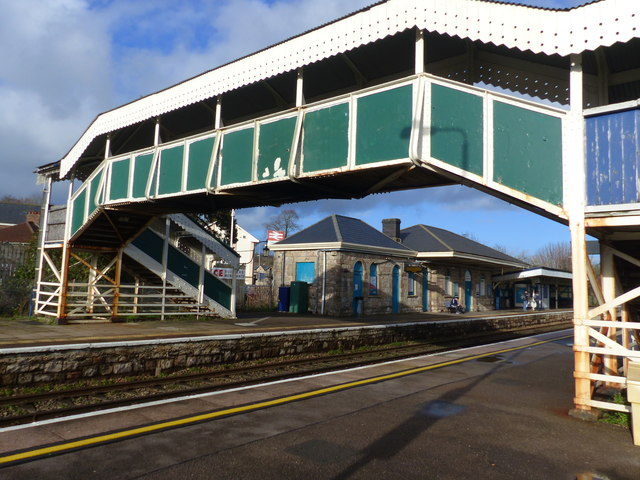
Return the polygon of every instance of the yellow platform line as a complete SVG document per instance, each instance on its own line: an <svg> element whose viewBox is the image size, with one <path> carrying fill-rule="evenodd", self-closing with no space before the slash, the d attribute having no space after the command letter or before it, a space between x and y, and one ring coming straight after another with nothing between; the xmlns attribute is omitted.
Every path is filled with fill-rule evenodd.
<svg viewBox="0 0 640 480"><path fill-rule="evenodd" d="M196 423L241 413L245 413L319 396L361 386L398 378L471 361L488 356L512 352L553 342L574 337L572 335L568 335L520 346L507 348L416 368L324 388L261 402L178 419L155 424L58 444L8 455L0 456L0 465L5 466L10 463L31 460L50 455L58 454L77 449L125 439L141 435Z"/></svg>

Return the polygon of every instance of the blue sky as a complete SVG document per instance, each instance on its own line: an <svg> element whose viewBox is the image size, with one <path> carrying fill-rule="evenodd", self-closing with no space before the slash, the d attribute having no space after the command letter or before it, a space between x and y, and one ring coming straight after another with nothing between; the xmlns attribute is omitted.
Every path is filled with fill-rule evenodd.
<svg viewBox="0 0 640 480"><path fill-rule="evenodd" d="M3 13L0 17L0 136L0 195L30 196L41 192L32 173L35 167L61 159L97 114L158 90L373 3L368 0L21 0L2 2ZM513 254L531 252L551 242L568 241L568 228L465 187L445 187L371 196L357 201L331 200L292 205L300 214L304 227L333 213L359 217L376 227L383 218L400 217L403 226L424 223L471 235L489 245L503 245ZM258 238L264 239L263 222L280 210L269 208L239 210L239 221ZM511 2L554 8L573 7L587 2L574 0L531 0ZM66 189L57 187L55 200L62 201Z"/></svg>

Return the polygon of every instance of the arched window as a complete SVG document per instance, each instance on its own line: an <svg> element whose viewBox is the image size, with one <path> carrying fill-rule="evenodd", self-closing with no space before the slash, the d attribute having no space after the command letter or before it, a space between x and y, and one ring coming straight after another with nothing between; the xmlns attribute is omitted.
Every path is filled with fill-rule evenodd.
<svg viewBox="0 0 640 480"><path fill-rule="evenodd" d="M407 295L410 296L414 296L415 294L415 281L414 272L408 272L408 286Z"/></svg>
<svg viewBox="0 0 640 480"><path fill-rule="evenodd" d="M369 296L376 296L378 293L378 269L376 264L374 263L370 264L369 278Z"/></svg>

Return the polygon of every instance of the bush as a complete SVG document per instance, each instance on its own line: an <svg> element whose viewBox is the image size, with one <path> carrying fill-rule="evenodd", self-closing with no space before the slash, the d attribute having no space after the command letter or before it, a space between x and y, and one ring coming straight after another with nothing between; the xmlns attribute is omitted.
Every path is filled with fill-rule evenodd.
<svg viewBox="0 0 640 480"><path fill-rule="evenodd" d="M26 254L26 261L16 269L13 275L0 284L0 315L5 315L16 316L28 314L29 305L34 281L37 249L35 238L28 246Z"/></svg>

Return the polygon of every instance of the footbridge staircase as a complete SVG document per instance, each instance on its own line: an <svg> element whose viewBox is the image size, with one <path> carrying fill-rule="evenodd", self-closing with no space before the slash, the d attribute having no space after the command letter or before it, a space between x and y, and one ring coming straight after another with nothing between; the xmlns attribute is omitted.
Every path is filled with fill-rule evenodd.
<svg viewBox="0 0 640 480"><path fill-rule="evenodd" d="M164 318L185 315L234 317L235 280L225 281L213 275L210 270L211 264L224 265L236 272L239 267L239 257L234 251L214 237L200 219L182 214L173 214L150 218L145 215L133 215L124 221L104 222L108 214L96 211L94 228L85 229L82 246L71 249L62 249L56 234L56 217L63 217L66 209L53 210L53 220L46 232L36 307L36 314L56 317L64 322L84 322L105 319L113 320L143 317ZM63 271L59 267L60 263L67 264L67 280L63 284ZM80 234L70 237L73 243Z"/></svg>
<svg viewBox="0 0 640 480"><path fill-rule="evenodd" d="M61 161L42 166L38 172L51 180L77 180L81 183L69 193L59 256L40 262L58 269L57 318L69 316L71 286L68 261L82 251L116 251L114 292L125 269L119 256L133 259L162 276L166 285L182 288L180 279L202 278L202 270L186 266L185 276L162 274L170 256L166 242L160 262L161 229L150 227L158 216L203 212L332 198L358 198L375 193L409 189L455 184L467 185L569 226L572 240L577 410L586 412L595 407L629 411L630 407L598 399L595 393L600 386L627 387L627 364L640 358L635 332L640 329L637 300L640 295L640 57L636 54L640 46L640 1L600 0L572 9L546 9L481 0L387 0L98 116ZM600 272L592 266L586 247L587 234L600 241ZM198 283L198 305L207 297L233 313L233 297L229 306L209 292ZM111 300L88 297L90 306L106 302L115 314L116 293ZM157 246L153 256L139 242ZM40 287L38 305L46 304Z"/></svg>

